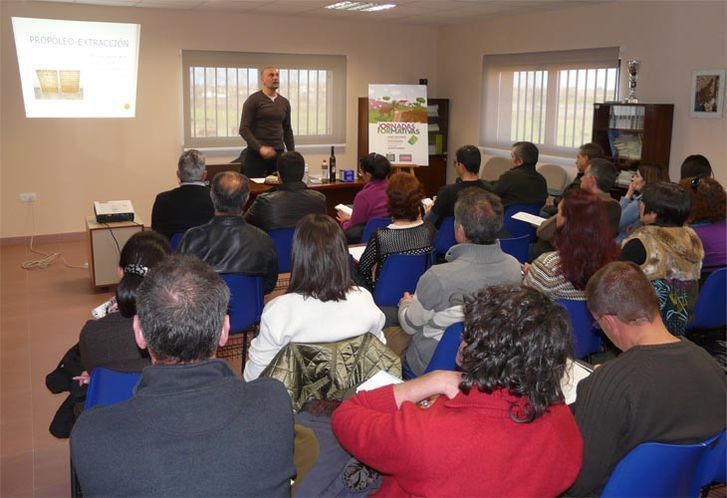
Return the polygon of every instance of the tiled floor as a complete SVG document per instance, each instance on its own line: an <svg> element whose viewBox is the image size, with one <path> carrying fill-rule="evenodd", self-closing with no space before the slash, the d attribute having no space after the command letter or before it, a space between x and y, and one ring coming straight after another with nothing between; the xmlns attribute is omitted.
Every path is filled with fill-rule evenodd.
<svg viewBox="0 0 727 498"><path fill-rule="evenodd" d="M60 497L70 495L68 440L58 440L48 432L48 427L57 408L65 398L65 394L50 394L45 385L45 375L53 369L66 350L77 341L81 327L90 317L90 310L108 298L111 294L93 292L87 270L66 267L60 259L46 269L24 270L20 267L23 261L40 257L28 251L27 245L0 247L0 453L1 457L0 482L0 495L4 497L27 496L47 496ZM84 241L71 241L34 246L39 250L47 252L61 252L70 265L80 265L87 261Z"/></svg>

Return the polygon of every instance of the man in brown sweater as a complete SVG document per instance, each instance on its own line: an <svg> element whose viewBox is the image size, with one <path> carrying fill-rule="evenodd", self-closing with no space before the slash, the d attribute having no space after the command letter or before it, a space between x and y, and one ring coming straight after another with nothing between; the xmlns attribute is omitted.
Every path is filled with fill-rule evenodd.
<svg viewBox="0 0 727 498"><path fill-rule="evenodd" d="M684 339L679 339L668 332L661 318L657 298L653 288L639 267L633 263L613 262L598 271L589 281L586 290L588 308L605 333L623 353L615 359L607 362L578 385L574 413L583 438L583 464L580 474L568 493L572 496L598 496L618 462L632 449L643 442L692 443L704 440L724 429L726 416L725 399L727 388L724 375L716 361L703 349Z"/></svg>
<svg viewBox="0 0 727 498"><path fill-rule="evenodd" d="M277 158L286 149L290 151L294 150L294 138L291 123L291 109L290 102L278 93L279 83L279 71L272 67L265 67L262 73L263 89L250 95L243 106L239 133L248 145L241 155L242 161L242 173L251 178L264 177L275 172Z"/></svg>

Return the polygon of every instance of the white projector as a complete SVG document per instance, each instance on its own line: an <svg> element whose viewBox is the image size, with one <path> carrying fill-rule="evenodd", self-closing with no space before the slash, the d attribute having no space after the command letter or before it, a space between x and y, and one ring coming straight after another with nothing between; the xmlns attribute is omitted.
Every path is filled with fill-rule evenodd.
<svg viewBox="0 0 727 498"><path fill-rule="evenodd" d="M103 223L134 221L134 210L130 200L121 200L119 201L108 201L104 202L94 201L94 210L97 223Z"/></svg>

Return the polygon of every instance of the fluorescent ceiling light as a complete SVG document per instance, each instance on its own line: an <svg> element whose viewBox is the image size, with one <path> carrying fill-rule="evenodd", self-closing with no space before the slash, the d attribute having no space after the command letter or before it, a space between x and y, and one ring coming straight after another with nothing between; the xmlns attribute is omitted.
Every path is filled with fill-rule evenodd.
<svg viewBox="0 0 727 498"><path fill-rule="evenodd" d="M366 2L344 1L326 6L325 8L330 9L366 12L372 12L390 9L397 6L394 4L381 4Z"/></svg>

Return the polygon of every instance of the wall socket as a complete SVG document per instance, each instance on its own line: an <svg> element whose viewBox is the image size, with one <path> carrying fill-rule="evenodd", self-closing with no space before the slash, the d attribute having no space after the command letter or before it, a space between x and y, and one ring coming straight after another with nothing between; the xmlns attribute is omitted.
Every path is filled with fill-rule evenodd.
<svg viewBox="0 0 727 498"><path fill-rule="evenodd" d="M23 193L19 194L19 197L20 201L25 202L35 202L37 199L37 194L34 192L31 192L27 193Z"/></svg>

